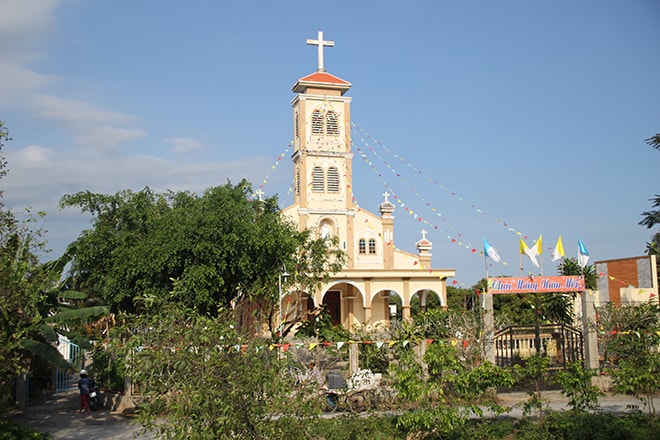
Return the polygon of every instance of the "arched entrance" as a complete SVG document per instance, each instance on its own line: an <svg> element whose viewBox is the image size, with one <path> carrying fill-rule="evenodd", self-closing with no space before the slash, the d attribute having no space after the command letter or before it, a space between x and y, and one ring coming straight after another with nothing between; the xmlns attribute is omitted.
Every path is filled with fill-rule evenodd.
<svg viewBox="0 0 660 440"><path fill-rule="evenodd" d="M356 323L365 322L364 299L363 294L357 286L347 282L339 282L328 287L323 294L321 303L329 314L333 325L342 325L349 329Z"/></svg>

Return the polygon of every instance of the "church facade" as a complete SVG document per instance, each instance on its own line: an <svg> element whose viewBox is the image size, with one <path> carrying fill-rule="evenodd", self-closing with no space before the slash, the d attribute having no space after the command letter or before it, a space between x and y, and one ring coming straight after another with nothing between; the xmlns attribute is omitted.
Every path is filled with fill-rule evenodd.
<svg viewBox="0 0 660 440"><path fill-rule="evenodd" d="M333 46L334 42L324 40L320 31L317 39L306 42L318 46L318 66L315 72L299 79L291 89L297 94L292 101L293 119L293 144L294 202L281 211L302 229L310 229L320 236L333 236L338 238L340 248L349 256L344 269L330 276L330 280L314 292L284 292L281 305L287 315L295 314L301 316L322 304L329 312L334 324L341 324L350 330L355 324L388 323L394 310L400 310L403 319L409 319L411 302L415 296L423 308L429 295L436 295L442 307L446 307L446 279L455 276L455 269L435 269L431 267L431 254L432 244L426 237L426 231L421 231L422 238L415 244L418 254L400 250L394 246L395 207L386 191L376 214L356 206L353 201L352 161L350 108L351 100L346 94L352 84L325 71L323 60L323 47ZM390 303L398 303L397 307L391 307Z"/></svg>

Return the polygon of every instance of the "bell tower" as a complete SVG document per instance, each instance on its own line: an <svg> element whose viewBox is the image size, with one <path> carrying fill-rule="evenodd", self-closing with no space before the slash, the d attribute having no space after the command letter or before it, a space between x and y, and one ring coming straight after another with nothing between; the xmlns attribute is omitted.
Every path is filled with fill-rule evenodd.
<svg viewBox="0 0 660 440"><path fill-rule="evenodd" d="M292 100L294 132L294 152L293 156L295 179L294 188L295 200L302 209L346 210L351 208L351 173L350 106L351 98L343 96L350 87L350 83L326 72L323 63L323 46L333 46L334 42L323 40L323 33L319 32L318 40L307 40L308 44L318 44L318 66L317 71L298 80L292 90L299 94Z"/></svg>
<svg viewBox="0 0 660 440"><path fill-rule="evenodd" d="M348 216L353 212L352 193L352 159L350 131L350 108L351 98L343 95L352 87L350 83L338 77L326 72L324 65L324 48L334 46L334 42L323 40L323 33L319 31L317 39L308 39L307 44L318 46L318 64L315 72L298 80L291 90L297 94L291 103L293 112L294 150L292 157L294 168L294 203L298 208L301 228L319 228L320 233L331 233L340 237L346 251L350 246L345 235L350 228Z"/></svg>

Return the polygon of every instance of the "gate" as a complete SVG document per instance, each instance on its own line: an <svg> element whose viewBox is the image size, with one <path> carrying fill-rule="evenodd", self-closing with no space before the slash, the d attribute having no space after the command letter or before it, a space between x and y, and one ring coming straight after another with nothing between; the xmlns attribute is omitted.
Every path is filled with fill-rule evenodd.
<svg viewBox="0 0 660 440"><path fill-rule="evenodd" d="M59 393L67 393L72 390L77 390L78 376L77 372L73 372L62 370L56 367L55 372L55 397L57 400ZM58 335L58 350L62 355L64 359L77 366L82 365L82 355L83 353L80 347L64 336Z"/></svg>
<svg viewBox="0 0 660 440"><path fill-rule="evenodd" d="M496 366L508 367L520 362L526 358L537 353L547 355L552 361L551 369L565 368L568 363L579 361L584 362L583 335L578 329L561 324L547 324L536 326L509 326L495 333L494 338Z"/></svg>

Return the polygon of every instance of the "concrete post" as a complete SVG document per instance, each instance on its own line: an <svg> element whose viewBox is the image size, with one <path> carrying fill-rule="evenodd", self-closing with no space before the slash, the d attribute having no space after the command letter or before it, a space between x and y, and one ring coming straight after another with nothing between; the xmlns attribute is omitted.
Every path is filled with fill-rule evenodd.
<svg viewBox="0 0 660 440"><path fill-rule="evenodd" d="M489 361L494 365L496 361L494 342L494 324L493 301L493 295L489 293L482 293L481 294L482 322L482 326L484 334L483 341L483 349L485 360Z"/></svg>
<svg viewBox="0 0 660 440"><path fill-rule="evenodd" d="M359 352L357 343L349 343L349 374L352 375L358 371L359 367Z"/></svg>
<svg viewBox="0 0 660 440"><path fill-rule="evenodd" d="M589 324L595 322L596 318L596 311L594 305L594 300L595 296L593 290L586 290L581 293L582 321L582 329L584 342L585 369L595 369L599 368L599 363L598 342L596 329Z"/></svg>

